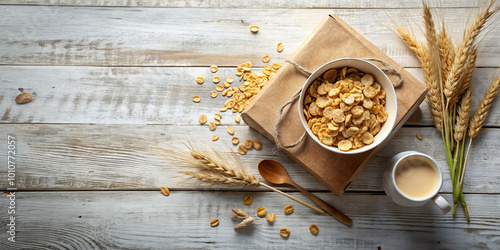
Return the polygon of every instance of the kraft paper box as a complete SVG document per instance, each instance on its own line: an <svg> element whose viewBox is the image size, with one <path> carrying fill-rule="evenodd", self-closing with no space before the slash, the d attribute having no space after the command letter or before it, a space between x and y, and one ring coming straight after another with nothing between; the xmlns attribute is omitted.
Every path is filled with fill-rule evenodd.
<svg viewBox="0 0 500 250"><path fill-rule="evenodd" d="M312 72L327 62L341 58L374 58L383 60L391 67L401 73L403 77L403 84L396 89L398 104L398 112L395 126L389 138L375 149L360 154L348 155L343 155L331 152L318 145L307 135L302 143L293 148L283 150L287 155L316 178L336 195L341 196L344 191L385 144L407 120L425 98L426 87L404 69L337 16L328 14L292 55L289 59ZM303 87L308 77L290 63L285 63L279 71L266 85L260 92L257 97L243 112L242 117L248 125L269 139L273 141L275 123L279 108L285 103L290 100L295 92ZM304 131L298 112L298 100L284 110L280 126L280 140L283 145L291 144L299 139Z"/></svg>

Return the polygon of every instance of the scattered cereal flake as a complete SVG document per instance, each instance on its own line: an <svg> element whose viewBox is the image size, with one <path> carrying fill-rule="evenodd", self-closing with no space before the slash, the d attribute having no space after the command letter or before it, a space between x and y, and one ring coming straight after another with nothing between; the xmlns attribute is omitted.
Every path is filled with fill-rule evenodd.
<svg viewBox="0 0 500 250"><path fill-rule="evenodd" d="M210 65L210 70L212 73L216 73L218 70L218 66L214 65L212 65L211 67Z"/></svg>
<svg viewBox="0 0 500 250"><path fill-rule="evenodd" d="M220 137L216 135L212 137L212 141L217 141L219 138Z"/></svg>
<svg viewBox="0 0 500 250"><path fill-rule="evenodd" d="M317 225L315 224L313 224L310 226L310 230L312 234L317 235L319 233L319 229Z"/></svg>
<svg viewBox="0 0 500 250"><path fill-rule="evenodd" d="M290 233L291 233L289 229L285 228L281 228L283 229L280 229L280 235L285 238L286 238L290 237Z"/></svg>
<svg viewBox="0 0 500 250"><path fill-rule="evenodd" d="M200 115L199 119L199 123L203 125L204 124L207 122L207 116L205 114L201 114L203 115Z"/></svg>
<svg viewBox="0 0 500 250"><path fill-rule="evenodd" d="M220 81L221 80L219 76L214 76L213 78L213 82L216 84L218 84Z"/></svg>
<svg viewBox="0 0 500 250"><path fill-rule="evenodd" d="M246 140L244 145L247 149L251 149L253 146L253 141L251 140Z"/></svg>
<svg viewBox="0 0 500 250"><path fill-rule="evenodd" d="M266 55L262 58L262 62L267 63L270 61L270 56L269 55Z"/></svg>
<svg viewBox="0 0 500 250"><path fill-rule="evenodd" d="M240 123L241 119L242 118L238 115L236 115L235 114L234 119L237 123Z"/></svg>
<svg viewBox="0 0 500 250"><path fill-rule="evenodd" d="M273 223L274 222L276 217L274 213L269 213L268 215L267 213L266 219L271 223Z"/></svg>
<svg viewBox="0 0 500 250"><path fill-rule="evenodd" d="M221 123L221 121L219 120L214 120L215 125L220 125Z"/></svg>
<svg viewBox="0 0 500 250"><path fill-rule="evenodd" d="M239 142L239 138L237 137L233 137L232 140L231 140L234 145L237 145Z"/></svg>
<svg viewBox="0 0 500 250"><path fill-rule="evenodd" d="M423 140L423 136L419 134L416 135L416 136L419 140Z"/></svg>
<svg viewBox="0 0 500 250"><path fill-rule="evenodd" d="M261 217L265 216L267 212L266 209L267 208L262 207L258 207L260 208L257 208L257 215Z"/></svg>
<svg viewBox="0 0 500 250"><path fill-rule="evenodd" d="M210 122L209 124L209 128L212 132L213 131L216 129L216 124L214 122Z"/></svg>
<svg viewBox="0 0 500 250"><path fill-rule="evenodd" d="M260 141L256 140L254 141L253 142L253 147L257 150L263 149L262 148L262 143Z"/></svg>
<svg viewBox="0 0 500 250"><path fill-rule="evenodd" d="M254 25L250 27L251 32L256 33L259 31L259 27L255 25Z"/></svg>
<svg viewBox="0 0 500 250"><path fill-rule="evenodd" d="M193 102L199 103L201 99L200 96L195 96L192 98Z"/></svg>
<svg viewBox="0 0 500 250"><path fill-rule="evenodd" d="M293 213L294 209L293 205L289 204L290 205L286 205L284 209L285 214L289 214Z"/></svg>
<svg viewBox="0 0 500 250"><path fill-rule="evenodd" d="M280 53L284 50L284 45L280 42L279 44L278 42L277 48L277 52L281 52Z"/></svg>
<svg viewBox="0 0 500 250"><path fill-rule="evenodd" d="M211 220L211 224L210 222L211 227L215 227L219 225L219 219L215 219Z"/></svg>
<svg viewBox="0 0 500 250"><path fill-rule="evenodd" d="M248 205L250 205L251 204L253 199L252 195L245 195L243 199L243 204Z"/></svg>
<svg viewBox="0 0 500 250"><path fill-rule="evenodd" d="M278 63L273 63L272 65L272 69L277 70L281 68L281 65Z"/></svg>
<svg viewBox="0 0 500 250"><path fill-rule="evenodd" d="M226 89L230 87L230 83L229 83L226 81L224 81L223 84L224 88L226 88Z"/></svg>
<svg viewBox="0 0 500 250"><path fill-rule="evenodd" d="M230 77L229 77L227 79L226 77L226 81L230 84L233 83L234 79Z"/></svg>
<svg viewBox="0 0 500 250"><path fill-rule="evenodd" d="M161 193L165 195L165 196L169 196L170 192L168 188L166 187L161 187Z"/></svg>
<svg viewBox="0 0 500 250"><path fill-rule="evenodd" d="M224 90L224 87L221 85L217 85L216 88L216 90L220 92Z"/></svg>
<svg viewBox="0 0 500 250"><path fill-rule="evenodd" d="M215 91L211 91L210 94L211 97L213 98L217 97L218 93Z"/></svg>
<svg viewBox="0 0 500 250"><path fill-rule="evenodd" d="M234 135L235 131L233 127L232 126L228 126L227 128L227 132L232 135Z"/></svg>
<svg viewBox="0 0 500 250"><path fill-rule="evenodd" d="M220 112L223 112L227 111L227 107L222 107L224 108L220 108Z"/></svg>
<svg viewBox="0 0 500 250"><path fill-rule="evenodd" d="M217 120L221 121L219 120L222 118L221 114L217 113L214 114L214 119Z"/></svg>
<svg viewBox="0 0 500 250"><path fill-rule="evenodd" d="M199 84L203 84L204 82L204 78L202 76L198 76L196 79L196 82Z"/></svg>
<svg viewBox="0 0 500 250"><path fill-rule="evenodd" d="M238 148L238 153L242 155L246 154L247 152L247 147L246 149L245 145L240 145Z"/></svg>

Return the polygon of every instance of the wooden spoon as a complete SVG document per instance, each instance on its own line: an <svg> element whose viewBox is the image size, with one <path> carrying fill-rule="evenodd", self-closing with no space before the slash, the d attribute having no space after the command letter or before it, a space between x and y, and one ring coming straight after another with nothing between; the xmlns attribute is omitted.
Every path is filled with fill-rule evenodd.
<svg viewBox="0 0 500 250"><path fill-rule="evenodd" d="M285 168L278 162L274 160L262 160L258 165L258 169L261 176L266 180L272 183L277 184L288 184L293 186L305 195L311 199L323 209L328 213L341 222L347 225L352 225L353 223L351 219L336 209L313 194L304 189L293 181L289 176Z"/></svg>

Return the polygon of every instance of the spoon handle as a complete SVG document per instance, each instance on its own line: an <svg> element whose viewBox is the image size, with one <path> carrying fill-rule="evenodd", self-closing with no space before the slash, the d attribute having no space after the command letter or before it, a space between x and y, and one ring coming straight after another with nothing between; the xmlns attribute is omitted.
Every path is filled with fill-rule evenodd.
<svg viewBox="0 0 500 250"><path fill-rule="evenodd" d="M264 183L261 182L260 185L272 190L287 197L304 205L315 210L316 212L320 213L324 213L326 212L322 210L303 201L295 197L285 193Z"/></svg>
<svg viewBox="0 0 500 250"><path fill-rule="evenodd" d="M329 204L322 200L318 197L306 190L302 188L302 187L295 183L291 184L305 195L309 197L311 199L328 213L338 220L346 225L350 225L349 226L353 224L352 220L341 212Z"/></svg>

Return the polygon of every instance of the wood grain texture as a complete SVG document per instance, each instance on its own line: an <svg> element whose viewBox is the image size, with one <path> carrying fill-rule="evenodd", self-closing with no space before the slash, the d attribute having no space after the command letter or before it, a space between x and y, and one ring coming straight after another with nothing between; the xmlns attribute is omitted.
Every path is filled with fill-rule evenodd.
<svg viewBox="0 0 500 250"><path fill-rule="evenodd" d="M384 24L396 23L403 26L415 22L421 23L420 9L334 9L221 9L175 8L52 7L28 6L3 6L0 10L0 28L5 35L0 37L0 64L19 65L77 65L100 66L205 66L213 64L225 66L234 66L244 61L260 62L263 55L268 54L279 61L284 61L327 14L335 13L392 58L405 67L418 67L418 62L396 35ZM498 67L500 60L497 39L500 35L500 30L494 25L487 36L483 39L477 62L478 67ZM440 11L449 27L448 30L452 37L457 38L461 37L466 19L470 12L469 8L447 8ZM275 53L277 42L282 42L285 46L284 53ZM249 25L258 25L262 29L255 35L249 31Z"/></svg>
<svg viewBox="0 0 500 250"><path fill-rule="evenodd" d="M224 79L231 77L235 78L234 86L239 86L235 72L235 67L220 67L218 72L214 74L209 71L209 67L48 67L26 66L0 66L0 84L2 88L0 95L0 123L67 123L121 124L198 125L197 120L200 114L205 114L213 120L213 114L220 112L224 117L221 122L225 125L238 125L233 121L234 114L230 111L223 113L219 111L227 99L219 94L216 99L209 97L209 92L215 89L216 84L212 83L212 77L216 75ZM473 77L473 107L476 107L491 79L498 74L498 68L477 68ZM433 124L427 104L423 103L406 124L413 125L428 126ZM500 106L494 104L484 124L488 127L500 127ZM25 105L19 105L14 102L15 97L22 92L31 93L34 97L33 101ZM408 68L411 74L423 81L420 68ZM196 76L204 76L205 82L202 86L195 82ZM191 100L194 95L200 95L203 100L199 103L195 103ZM271 62L283 63L273 58ZM257 73L261 68L256 68Z"/></svg>
<svg viewBox="0 0 500 250"><path fill-rule="evenodd" d="M208 126L116 125L95 125L7 124L2 126L1 142L7 145L6 139L8 134L17 138L17 184L20 189L32 190L150 190L166 186L174 190L227 190L235 187L210 187L193 180L178 184L187 177L179 173L180 169L177 165L164 159L158 147L177 147L185 150L184 144L188 138L201 145L214 145L229 157L231 150L238 148L230 143L232 136L227 133L225 126L219 127L214 131L209 131ZM445 157L444 148L438 132L434 127L403 127L386 146L371 162L360 176L353 182L347 191L382 191L382 172L391 157L402 151L414 150L431 155L442 167L444 180L442 192L451 192L451 183ZM500 181L494 173L500 168L500 155L494 152L500 147L500 134L497 129L483 129L475 140L480 143L473 145L469 159L464 186L464 193L498 193ZM257 165L261 159L274 159L282 163L287 169L292 179L308 190L328 191L304 170L275 148L274 144L247 126L237 126L235 135L242 141L249 139L263 141L263 150L251 150L245 155L239 157L251 173L259 177ZM0 147L0 160L6 162L7 147ZM217 135L221 138L216 142L211 141L212 135ZM7 176L7 169L3 168L0 172L0 176ZM7 188L7 182L0 182L0 188ZM415 134L420 134L425 138L421 141L416 138ZM243 190L256 190L253 188L244 186Z"/></svg>
<svg viewBox="0 0 500 250"><path fill-rule="evenodd" d="M379 0L366 2L362 0L347 1L343 0L335 0L331 1L327 0L316 1L312 2L308 1L291 1L269 0L258 0L250 2L246 1L222 0L215 1L213 0L172 0L168 1L156 0L80 0L76 1L66 0L3 0L0 5L5 4L13 5L17 4L22 5L49 5L72 6L114 6L133 7L137 6L142 7L187 7L210 8L281 8L285 9L296 8L354 8L358 9L373 8L421 8L422 4L420 0L407 0L403 3L396 0ZM429 5L432 7L478 7L482 1L473 1L461 0L459 1L430 1Z"/></svg>
<svg viewBox="0 0 500 250"><path fill-rule="evenodd" d="M335 249L376 249L380 246L384 249L496 249L500 242L500 222L497 209L500 205L500 195L466 195L473 220L468 224L460 210L455 220L451 214L445 215L431 203L418 208L403 208L394 204L384 194L346 194L341 199L322 193L315 193L322 199L332 204L352 218L354 222L352 227L345 226L326 214L320 215L311 210L280 195L270 192L251 193L254 198L250 206L242 205L242 199L246 192L192 192L184 191L172 192L168 198L157 191L100 192L16 192L16 244L8 243L6 230L0 230L0 249L42 249L118 249L213 248L236 249L275 248L312 249L330 248ZM256 217L256 209L261 206L276 214L276 221L271 225L263 218L255 225L236 231L232 228L238 221L230 219L232 207L242 209ZM291 230L291 238L285 239L279 235L279 229L285 227ZM294 204L294 213L285 216L283 210L286 204ZM319 225L319 233L316 237L308 231L312 223ZM7 195L2 194L0 200L1 207L8 207ZM219 217L220 225L212 228L209 221ZM6 213L0 213L2 224L9 222ZM299 198L308 199L304 195L293 193ZM448 201L452 195L444 195Z"/></svg>

